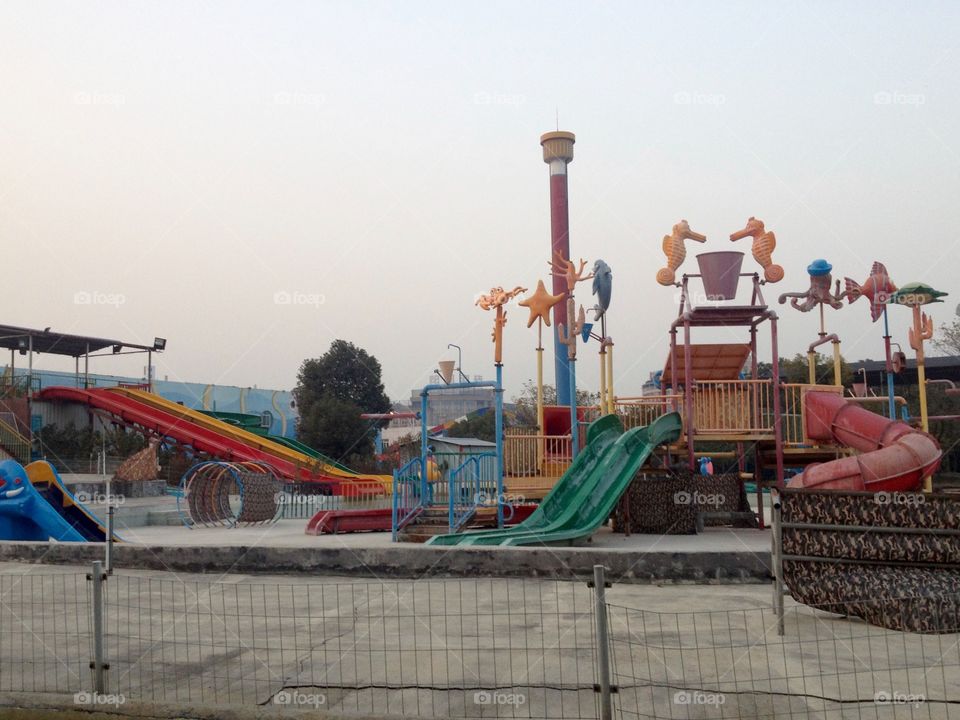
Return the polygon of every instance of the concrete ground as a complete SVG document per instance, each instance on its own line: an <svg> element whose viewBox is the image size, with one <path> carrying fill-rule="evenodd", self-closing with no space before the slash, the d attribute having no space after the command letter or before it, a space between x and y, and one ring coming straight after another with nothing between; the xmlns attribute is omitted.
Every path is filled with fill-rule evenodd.
<svg viewBox="0 0 960 720"><path fill-rule="evenodd" d="M332 535L310 536L305 534L306 520L281 520L272 525L231 528L202 528L190 529L183 526L146 526L124 527L118 523L117 530L127 542L157 546L224 546L384 548L392 545L390 532L369 532ZM697 551L770 553L771 540L769 531L721 528L708 528L700 535L651 535L635 534L628 537L605 528L594 536L588 546L594 549L634 552L690 552ZM412 543L398 543L405 546L417 546Z"/></svg>
<svg viewBox="0 0 960 720"><path fill-rule="evenodd" d="M107 692L143 702L289 704L335 712L399 714L421 717L595 717L596 647L594 591L581 582L487 578L384 581L376 578L281 576L266 574L209 574L119 570L105 582ZM644 585L616 584L606 592L616 707L623 716L675 718L750 717L958 717L960 704L960 636L922 636L892 632L787 602L784 636L778 634L769 585ZM0 691L77 692L89 687L91 652L87 567L1 563L0 568Z"/></svg>

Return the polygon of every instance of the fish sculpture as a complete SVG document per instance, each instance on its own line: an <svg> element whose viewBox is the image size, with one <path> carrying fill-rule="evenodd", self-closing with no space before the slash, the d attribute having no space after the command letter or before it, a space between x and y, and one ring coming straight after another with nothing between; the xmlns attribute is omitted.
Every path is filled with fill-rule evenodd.
<svg viewBox="0 0 960 720"><path fill-rule="evenodd" d="M883 312L884 307L890 300L892 294L897 291L897 287L890 278L886 268L882 263L875 261L872 266L871 273L864 283L860 284L849 278L845 278L845 290L842 296L847 298L848 303L852 303L861 297L867 297L871 304L871 319L875 323Z"/></svg>
<svg viewBox="0 0 960 720"><path fill-rule="evenodd" d="M659 284L666 286L674 285L676 278L676 271L682 263L686 255L685 240L692 240L702 243L706 241L706 236L692 231L687 221L684 219L673 226L671 234L663 237L662 244L662 249L667 259L667 266L659 270L656 277Z"/></svg>
<svg viewBox="0 0 960 720"><path fill-rule="evenodd" d="M612 290L612 272L608 264L601 259L595 261L593 269L593 278L592 293L597 296L598 301L595 312L595 319L599 320L604 314L610 305Z"/></svg>

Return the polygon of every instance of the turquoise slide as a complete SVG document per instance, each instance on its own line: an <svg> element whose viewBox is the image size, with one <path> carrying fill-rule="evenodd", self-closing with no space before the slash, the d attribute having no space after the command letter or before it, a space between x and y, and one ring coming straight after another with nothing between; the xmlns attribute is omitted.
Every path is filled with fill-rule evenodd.
<svg viewBox="0 0 960 720"><path fill-rule="evenodd" d="M667 413L649 425L624 432L617 416L607 415L592 423L588 429L587 444L530 518L514 528L436 536L427 542L433 545L508 545L570 544L589 537L606 522L618 500L656 447L664 443L677 441L682 431L682 423L678 413Z"/></svg>

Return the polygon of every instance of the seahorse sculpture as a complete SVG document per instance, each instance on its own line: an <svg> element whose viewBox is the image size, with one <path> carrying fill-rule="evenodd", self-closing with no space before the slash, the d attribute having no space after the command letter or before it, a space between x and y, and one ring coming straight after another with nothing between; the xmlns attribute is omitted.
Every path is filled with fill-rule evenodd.
<svg viewBox="0 0 960 720"><path fill-rule="evenodd" d="M568 291L572 293L577 282L590 279L594 277L594 273L584 274L584 270L588 262L581 258L579 262L579 269L576 269L575 264L570 260L564 258L559 252L555 252L554 260L547 262L551 269L552 275L565 278Z"/></svg>
<svg viewBox="0 0 960 720"><path fill-rule="evenodd" d="M685 240L692 240L702 243L706 241L706 236L692 231L687 221L683 218L679 223L675 224L670 235L665 235L662 242L662 249L667 259L667 266L659 270L656 277L659 284L667 286L674 285L676 278L676 271L682 263L686 255Z"/></svg>
<svg viewBox="0 0 960 720"><path fill-rule="evenodd" d="M787 298L791 298L790 306L802 312L807 312L820 304L827 304L836 309L842 308L842 295L840 291L840 283L839 278L836 282L835 290L831 292L833 284L831 272L833 267L824 259L816 259L807 268L810 279L810 285L807 291L784 293L779 296L779 303L784 304Z"/></svg>
<svg viewBox="0 0 960 720"><path fill-rule="evenodd" d="M782 266L773 263L772 254L776 246L776 239L773 231L766 231L763 221L751 216L743 229L730 235L730 241L737 241L746 237L753 237L752 254L755 260L763 267L765 280L772 283L777 282L784 277L784 270Z"/></svg>

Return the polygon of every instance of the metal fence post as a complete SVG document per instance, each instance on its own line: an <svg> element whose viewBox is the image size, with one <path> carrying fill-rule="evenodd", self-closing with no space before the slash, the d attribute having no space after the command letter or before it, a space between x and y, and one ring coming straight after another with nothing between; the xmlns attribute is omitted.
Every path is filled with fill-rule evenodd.
<svg viewBox="0 0 960 720"><path fill-rule="evenodd" d="M784 596L785 592L782 571L782 534L781 497L778 491L772 490L773 529L772 536L772 561L774 578L773 587L773 605L777 618L777 632L779 636L783 636L785 631L784 610Z"/></svg>
<svg viewBox="0 0 960 720"><path fill-rule="evenodd" d="M105 671L107 667L104 661L104 624L103 601L103 584L106 578L101 561L93 561L92 566L92 574L88 577L93 583L92 593L93 635L93 649L94 657L90 665L93 671L94 689L96 693L101 695L105 694Z"/></svg>
<svg viewBox="0 0 960 720"><path fill-rule="evenodd" d="M614 689L611 684L610 671L610 655L605 594L607 584L605 576L605 567L601 565L593 565L593 580L590 584L594 589L594 611L596 626L597 658L598 663L597 667L598 683L594 688L600 695L600 720L612 720L612 701L611 694Z"/></svg>
<svg viewBox="0 0 960 720"><path fill-rule="evenodd" d="M113 547L115 519L115 506L108 504L107 511L106 537L105 558L105 572L112 575L113 567Z"/></svg>

